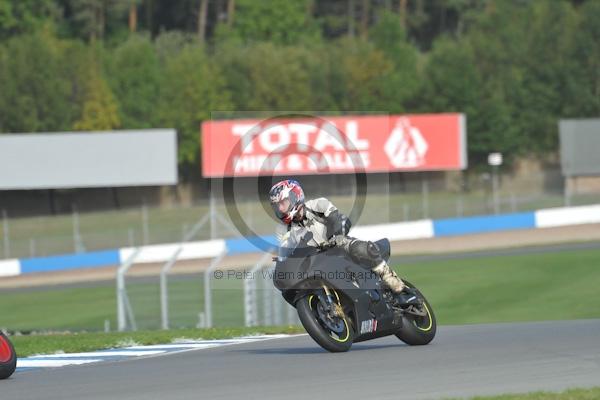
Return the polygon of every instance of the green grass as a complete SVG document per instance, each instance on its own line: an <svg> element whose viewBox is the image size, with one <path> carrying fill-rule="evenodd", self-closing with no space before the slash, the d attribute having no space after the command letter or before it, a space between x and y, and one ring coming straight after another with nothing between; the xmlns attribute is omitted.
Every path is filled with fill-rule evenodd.
<svg viewBox="0 0 600 400"><path fill-rule="evenodd" d="M470 400L596 400L600 399L600 388L594 388L590 389L574 389L565 391L560 393L538 392L525 394L511 395L506 395L487 397L474 397Z"/></svg>
<svg viewBox="0 0 600 400"><path fill-rule="evenodd" d="M514 256L486 257L423 262L396 267L399 274L418 286L431 302L440 324L459 324L600 318L600 297L597 292L600 279L600 250L579 250ZM86 287L29 289L22 291L0 290L0 326L12 330L102 330L106 319L110 321L112 329L116 328L116 311L115 288L113 282ZM171 326L175 328L195 327L198 321L198 313L203 311L203 283L199 277L171 277L169 286ZM243 301L242 280L213 280L213 312L214 326L243 326ZM128 283L129 296L140 329L155 329L160 327L159 290L158 281L138 283L133 280Z"/></svg>
<svg viewBox="0 0 600 400"><path fill-rule="evenodd" d="M0 290L0 327L20 331L71 330L83 330L98 331L103 329L106 319L112 328L116 329L116 291L114 283L104 282L83 287L55 287L35 288L24 290ZM170 326L174 328L195 327L199 321L198 314L204 310L204 293L203 278L189 275L171 277L169 284L169 306ZM221 327L232 327L244 325L242 280L216 280L211 280L213 308L213 325ZM133 278L127 285L128 296L135 314L138 329L156 329L160 327L160 301L158 280L138 283Z"/></svg>
<svg viewBox="0 0 600 400"><path fill-rule="evenodd" d="M283 326L279 327L228 328L198 329L185 329L162 331L115 332L107 333L84 333L54 334L19 336L12 336L11 340L15 347L18 357L25 357L38 354L53 354L57 352L63 352L68 353L93 351L101 349L129 346L133 343L141 345L163 344L182 339L223 339L249 335L285 333L286 334L303 333L302 328L291 326Z"/></svg>
<svg viewBox="0 0 600 400"><path fill-rule="evenodd" d="M440 324L457 324L600 318L600 296L598 296L598 282L600 282L600 250L576 250L569 251L511 256L488 257L425 262L403 266L396 271L420 288L430 300Z"/></svg>

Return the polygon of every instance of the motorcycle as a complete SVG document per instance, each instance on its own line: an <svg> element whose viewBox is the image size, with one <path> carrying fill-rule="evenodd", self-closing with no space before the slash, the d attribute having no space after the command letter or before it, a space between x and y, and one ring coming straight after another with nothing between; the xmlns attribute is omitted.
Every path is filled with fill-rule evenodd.
<svg viewBox="0 0 600 400"><path fill-rule="evenodd" d="M0 379L5 379L11 376L14 372L16 368L17 358L15 350L12 344L6 335L2 332L0 332Z"/></svg>
<svg viewBox="0 0 600 400"><path fill-rule="evenodd" d="M436 332L436 320L431 305L419 290L408 281L403 280L408 287L409 298L404 297L402 301L388 289L384 287L379 276L350 258L343 250L335 247L321 248L306 245L313 235L305 229L286 233L282 242L276 260L273 276L274 284L287 302L296 308L300 321L311 338L323 348L331 352L344 352L349 350L354 343L391 335L395 336L408 345L426 345L432 341ZM386 238L376 242L387 262L390 255L390 242Z"/></svg>

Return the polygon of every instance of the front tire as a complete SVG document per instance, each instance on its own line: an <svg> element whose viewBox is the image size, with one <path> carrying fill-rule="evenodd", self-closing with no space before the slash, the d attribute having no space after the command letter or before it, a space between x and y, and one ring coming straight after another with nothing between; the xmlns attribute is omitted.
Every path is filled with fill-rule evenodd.
<svg viewBox="0 0 600 400"><path fill-rule="evenodd" d="M301 322L303 326L312 339L320 345L324 349L331 352L346 352L351 348L354 336L354 332L348 321L348 316L341 318L342 329L336 332L327 327L320 317L317 309L319 301L316 295L311 294L300 299L296 304L296 308Z"/></svg>
<svg viewBox="0 0 600 400"><path fill-rule="evenodd" d="M408 313L403 316L403 321L402 328L395 334L400 340L409 345L425 345L431 342L435 336L437 327L436 320L432 307L420 291L413 285L409 282L403 279L404 283L410 288L414 288L417 292L418 297L423 301L423 311L425 311L425 316L416 316Z"/></svg>
<svg viewBox="0 0 600 400"><path fill-rule="evenodd" d="M0 331L0 379L5 379L11 376L14 372L16 368L17 356L14 348L12 344L6 336Z"/></svg>

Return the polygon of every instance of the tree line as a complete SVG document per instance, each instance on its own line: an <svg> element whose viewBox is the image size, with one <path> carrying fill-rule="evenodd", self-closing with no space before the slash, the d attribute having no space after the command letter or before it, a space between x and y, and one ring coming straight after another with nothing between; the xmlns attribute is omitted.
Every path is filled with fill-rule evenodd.
<svg viewBox="0 0 600 400"><path fill-rule="evenodd" d="M211 117L210 110L315 110L329 113L362 112L416 113L421 112L463 112L467 115L470 164L483 164L489 152L502 151L510 160L521 155L556 153L558 145L558 119L600 116L600 1L594 0L328 0L0 0L0 133L175 127L179 136L179 160L182 168L198 168L200 122Z"/></svg>

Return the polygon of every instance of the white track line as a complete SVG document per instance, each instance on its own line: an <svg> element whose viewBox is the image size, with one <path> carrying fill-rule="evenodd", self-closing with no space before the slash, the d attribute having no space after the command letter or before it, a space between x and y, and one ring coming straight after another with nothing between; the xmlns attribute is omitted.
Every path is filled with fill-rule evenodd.
<svg viewBox="0 0 600 400"><path fill-rule="evenodd" d="M220 344L201 343L182 343L180 344L169 344L159 345L137 346L132 346L123 349L126 350L142 350L146 349L161 350L190 349L198 349L218 347L224 344L218 343Z"/></svg>
<svg viewBox="0 0 600 400"><path fill-rule="evenodd" d="M231 345L252 343L261 341L298 336L296 335L276 334L278 335L260 335L229 339L207 340L185 340L168 344L164 344L143 346L139 345L122 348L97 351L97 352L68 353L39 355L17 360L17 371L20 369L25 370L36 368L50 368L61 367L69 365L80 365L111 360L121 360L145 356L151 356L202 349L206 349Z"/></svg>
<svg viewBox="0 0 600 400"><path fill-rule="evenodd" d="M103 361L99 359L75 360L41 360L21 359L17 359L17 368L38 368L59 367L71 365L79 365L93 363Z"/></svg>
<svg viewBox="0 0 600 400"><path fill-rule="evenodd" d="M105 351L91 352L73 353L69 353L49 355L38 355L33 358L72 358L95 357L107 357L124 356L129 357L138 356L159 354L165 351L152 350L144 351L138 351L118 350L113 351Z"/></svg>

